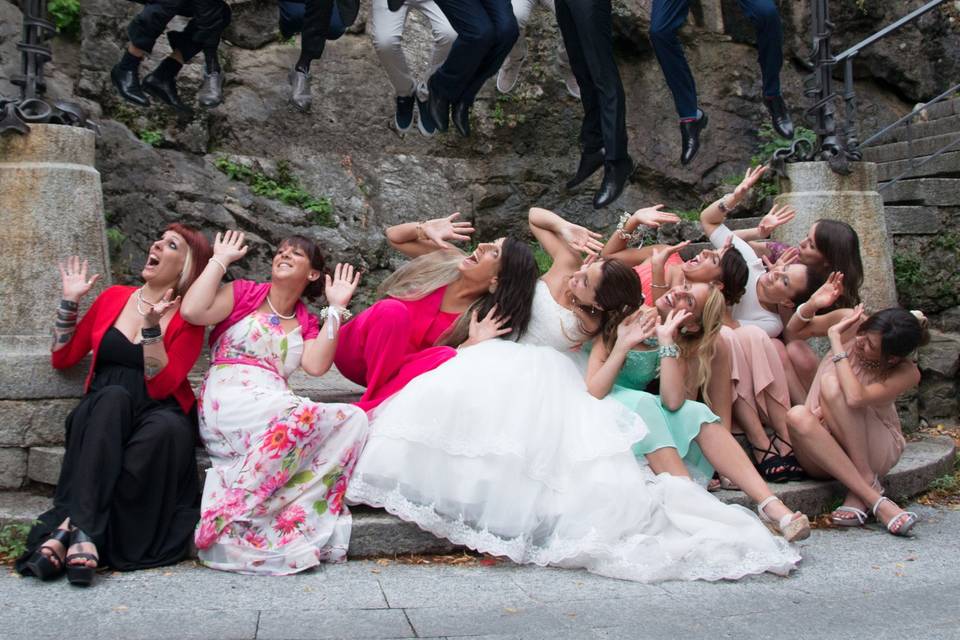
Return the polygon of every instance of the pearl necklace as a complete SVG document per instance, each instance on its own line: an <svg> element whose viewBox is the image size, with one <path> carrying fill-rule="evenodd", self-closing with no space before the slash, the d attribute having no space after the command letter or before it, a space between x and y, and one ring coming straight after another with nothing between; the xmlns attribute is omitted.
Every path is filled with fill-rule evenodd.
<svg viewBox="0 0 960 640"><path fill-rule="evenodd" d="M290 315L284 315L278 312L276 308L272 305L269 294L266 298L267 303L272 312L278 317L285 320L293 320L296 316L296 311Z"/></svg>
<svg viewBox="0 0 960 640"><path fill-rule="evenodd" d="M137 290L137 298L136 305L138 313L142 316L146 317L150 310L149 307L146 313L142 308L142 304L147 304L151 307L159 303L160 299L156 302L151 302L143 298L142 293L143 288L142 287Z"/></svg>

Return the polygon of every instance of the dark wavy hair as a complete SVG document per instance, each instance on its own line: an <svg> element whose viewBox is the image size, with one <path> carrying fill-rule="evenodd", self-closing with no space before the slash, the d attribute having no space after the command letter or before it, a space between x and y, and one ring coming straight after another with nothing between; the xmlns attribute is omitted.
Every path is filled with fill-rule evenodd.
<svg viewBox="0 0 960 640"><path fill-rule="evenodd" d="M827 271L840 271L844 277L844 291L835 304L835 308L850 308L860 303L859 290L863 283L864 277L859 238L855 230L847 223L831 219L822 219L815 222L814 241L816 248L824 257L826 264L822 267Z"/></svg>
<svg viewBox="0 0 960 640"><path fill-rule="evenodd" d="M302 295L307 298L312 299L318 298L323 295L325 284L325 259L322 254L319 247L313 240L301 235L292 235L282 240L277 249L277 253L285 246L297 248L303 251L309 260L312 269L317 270L321 275L317 280L308 282Z"/></svg>
<svg viewBox="0 0 960 640"><path fill-rule="evenodd" d="M733 250L727 250L720 260L721 274L722 294L727 305L733 305L739 302L745 292L749 276L749 269L745 259L739 251Z"/></svg>
<svg viewBox="0 0 960 640"><path fill-rule="evenodd" d="M858 329L858 334L863 334L867 332L878 332L881 336L881 351L884 356L905 357L921 346L928 344L930 336L926 325L911 313L901 308L888 308L875 313L865 319Z"/></svg>
<svg viewBox="0 0 960 640"><path fill-rule="evenodd" d="M507 326L511 328L511 332L503 337L516 341L525 333L532 314L532 303L539 272L532 249L527 243L508 237L504 239L501 250L500 267L497 277L497 285L494 291L483 296L473 303L461 316L451 330L440 338L436 344L456 347L468 339L470 318L475 310L480 320L496 305L498 316L510 318Z"/></svg>
<svg viewBox="0 0 960 640"><path fill-rule="evenodd" d="M806 265L806 286L795 295L791 300L796 307L808 300L826 281L828 274L821 269L813 266Z"/></svg>
<svg viewBox="0 0 960 640"><path fill-rule="evenodd" d="M601 279L597 285L595 295L596 305L600 310L600 327L594 334L600 336L608 350L612 349L616 341L617 327L625 318L639 309L643 301L640 278L636 271L617 259L606 259L601 266Z"/></svg>

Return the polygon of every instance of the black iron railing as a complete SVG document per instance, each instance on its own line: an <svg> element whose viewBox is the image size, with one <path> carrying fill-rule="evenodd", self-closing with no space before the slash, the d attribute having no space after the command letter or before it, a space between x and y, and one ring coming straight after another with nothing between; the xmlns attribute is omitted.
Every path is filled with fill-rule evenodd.
<svg viewBox="0 0 960 640"><path fill-rule="evenodd" d="M810 61L815 70L806 83L805 94L814 101L805 113L817 135L817 143L812 150L795 144L786 160L826 160L837 173L850 173L849 162L860 160L862 156L861 149L880 140L894 129L903 126L907 127L907 136L910 164L909 168L881 186L887 187L931 160L960 144L960 134L941 148L931 153L924 153L924 158L918 162L913 150L910 123L932 104L951 98L960 88L960 84L951 88L860 142L857 122L858 106L854 83L854 60L861 51L944 4L945 0L932 0L837 55L832 54L831 43L834 27L829 18L829 0L814 0L812 4L812 50ZM842 94L836 92L834 76L838 67L842 67ZM842 100L843 106L842 118L837 116L837 104Z"/></svg>

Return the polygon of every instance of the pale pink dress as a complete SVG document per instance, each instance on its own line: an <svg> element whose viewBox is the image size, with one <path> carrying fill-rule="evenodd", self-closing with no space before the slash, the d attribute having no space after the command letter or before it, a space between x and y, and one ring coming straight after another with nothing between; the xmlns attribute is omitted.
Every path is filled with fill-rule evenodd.
<svg viewBox="0 0 960 640"><path fill-rule="evenodd" d="M785 412L790 406L786 375L781 361L771 338L757 325L742 325L735 329L725 326L721 328L720 339L727 343L731 354L731 379L733 387L734 400L740 399L744 401L762 417L770 417L770 402L774 402L782 406Z"/></svg>

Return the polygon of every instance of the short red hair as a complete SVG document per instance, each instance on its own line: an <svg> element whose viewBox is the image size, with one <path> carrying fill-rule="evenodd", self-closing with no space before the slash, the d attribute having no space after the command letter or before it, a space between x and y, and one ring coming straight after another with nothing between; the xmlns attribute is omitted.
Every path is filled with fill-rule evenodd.
<svg viewBox="0 0 960 640"><path fill-rule="evenodd" d="M202 232L195 228L181 223L172 223L163 231L172 231L182 236L188 246L188 257L184 264L183 272L177 284L177 295L184 295L190 286L204 270L213 254L212 249L207 239Z"/></svg>

